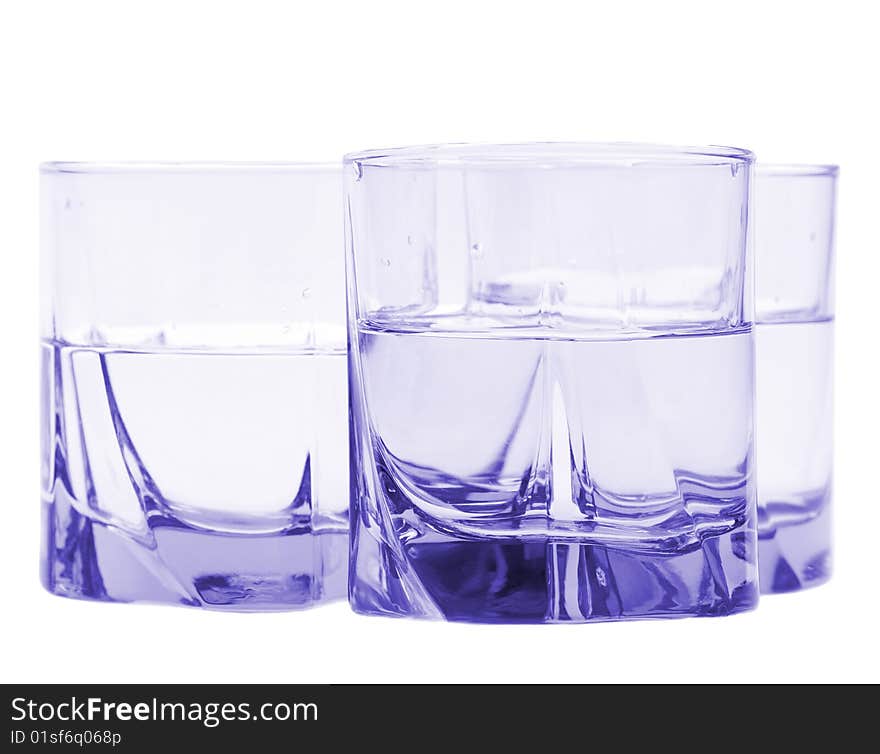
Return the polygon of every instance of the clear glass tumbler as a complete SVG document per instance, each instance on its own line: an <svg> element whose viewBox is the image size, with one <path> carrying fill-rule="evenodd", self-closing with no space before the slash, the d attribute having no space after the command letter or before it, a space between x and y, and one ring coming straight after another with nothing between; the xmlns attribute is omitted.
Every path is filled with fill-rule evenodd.
<svg viewBox="0 0 880 754"><path fill-rule="evenodd" d="M345 595L349 493L344 269L341 165L239 164L113 164L53 163L42 166L43 581L47 589L59 595L109 601L149 601L238 610L287 609Z"/></svg>
<svg viewBox="0 0 880 754"><path fill-rule="evenodd" d="M568 144L441 146L365 152L346 157L353 510L349 598L357 612L487 622L557 622L732 613L751 608L757 602L753 446L753 307L747 228L752 154L740 149Z"/></svg>
<svg viewBox="0 0 880 754"><path fill-rule="evenodd" d="M838 168L834 166L757 165L755 201L756 331L757 463L761 588L764 593L790 591L821 583L829 577L831 565L831 519L834 281L834 218Z"/></svg>

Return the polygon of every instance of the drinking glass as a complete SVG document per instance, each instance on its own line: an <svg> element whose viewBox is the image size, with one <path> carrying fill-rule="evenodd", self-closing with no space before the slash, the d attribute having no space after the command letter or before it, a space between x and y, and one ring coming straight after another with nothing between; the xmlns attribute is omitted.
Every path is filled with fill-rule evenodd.
<svg viewBox="0 0 880 754"><path fill-rule="evenodd" d="M680 148L641 145L527 144L417 147L363 152L346 157L352 480L352 531L349 598L357 612L485 622L558 622L733 613L751 608L757 601L753 477L753 306L747 229L752 153L736 148Z"/></svg>
<svg viewBox="0 0 880 754"><path fill-rule="evenodd" d="M829 578L831 566L831 509L834 294L834 226L837 167L810 165L758 165L756 172L755 207L756 323L756 401L760 579L762 592L786 592L821 583Z"/></svg>
<svg viewBox="0 0 880 754"><path fill-rule="evenodd" d="M286 609L344 595L347 554L348 466L347 391L341 165L251 164L118 164L52 163L42 166L42 227L43 583L57 595L108 601L148 601L237 610Z"/></svg>

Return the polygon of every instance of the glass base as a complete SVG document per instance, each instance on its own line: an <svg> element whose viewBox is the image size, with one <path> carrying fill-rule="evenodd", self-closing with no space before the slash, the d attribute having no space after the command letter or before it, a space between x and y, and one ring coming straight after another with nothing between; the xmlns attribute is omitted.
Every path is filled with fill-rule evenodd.
<svg viewBox="0 0 880 754"><path fill-rule="evenodd" d="M60 494L53 502L43 505L43 537L42 582L47 590L62 597L113 602L144 602L173 604L233 611L264 611L297 609L345 597L347 532L315 534L306 528L281 535L262 536L231 535L166 525L155 526L143 541L114 527L83 515Z"/></svg>
<svg viewBox="0 0 880 754"><path fill-rule="evenodd" d="M352 609L362 614L406 616L486 623L558 623L697 616L722 616L753 609L758 601L753 535L742 529L706 539L686 551L661 552L594 544L515 541L448 541L395 546L378 542L362 528L356 541L350 587Z"/></svg>
<svg viewBox="0 0 880 754"><path fill-rule="evenodd" d="M761 509L758 546L760 573L760 587L763 594L790 592L821 585L830 579L832 569L830 511L827 504L823 504L815 514L811 515L809 511L798 516L785 515L785 509L771 505Z"/></svg>

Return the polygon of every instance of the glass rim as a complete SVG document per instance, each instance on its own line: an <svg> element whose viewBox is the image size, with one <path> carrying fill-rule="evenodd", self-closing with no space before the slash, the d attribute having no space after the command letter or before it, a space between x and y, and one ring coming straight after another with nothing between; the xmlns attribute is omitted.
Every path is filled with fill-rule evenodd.
<svg viewBox="0 0 880 754"><path fill-rule="evenodd" d="M770 177L800 178L805 177L837 177L841 168L836 164L782 163L771 163L757 162L756 167L756 172L759 176Z"/></svg>
<svg viewBox="0 0 880 754"><path fill-rule="evenodd" d="M63 174L67 173L84 174L164 174L187 173L198 174L221 173L268 173L329 172L342 171L342 162L331 162L243 161L48 161L40 163L39 168L40 172L46 174Z"/></svg>
<svg viewBox="0 0 880 754"><path fill-rule="evenodd" d="M397 167L428 168L449 165L490 167L495 166L541 167L602 166L637 166L641 164L656 166L694 166L747 165L755 162L755 155L747 149L723 146L682 146L633 142L593 142L538 141L513 143L459 143L431 144L367 150L346 154L343 159L346 165L352 164L393 168Z"/></svg>

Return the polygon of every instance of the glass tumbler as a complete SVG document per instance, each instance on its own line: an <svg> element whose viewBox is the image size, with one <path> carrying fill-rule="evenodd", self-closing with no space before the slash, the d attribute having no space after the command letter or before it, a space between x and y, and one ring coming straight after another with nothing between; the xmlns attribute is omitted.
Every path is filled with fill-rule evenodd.
<svg viewBox="0 0 880 754"><path fill-rule="evenodd" d="M46 589L58 595L109 601L148 601L235 610L287 609L345 595L349 490L344 270L341 165L249 164L116 164L52 163L42 166L42 227L43 533L42 578Z"/></svg>
<svg viewBox="0 0 880 754"><path fill-rule="evenodd" d="M352 466L352 528L349 597L356 612L483 622L564 622L733 613L754 607L757 599L753 452L753 306L747 225L752 154L740 149L571 144L418 147L353 154L346 158Z"/></svg>
<svg viewBox="0 0 880 754"><path fill-rule="evenodd" d="M756 331L756 401L760 579L762 592L786 592L821 583L829 578L831 565L831 513L834 290L834 218L838 168L834 166L757 165L755 201Z"/></svg>

